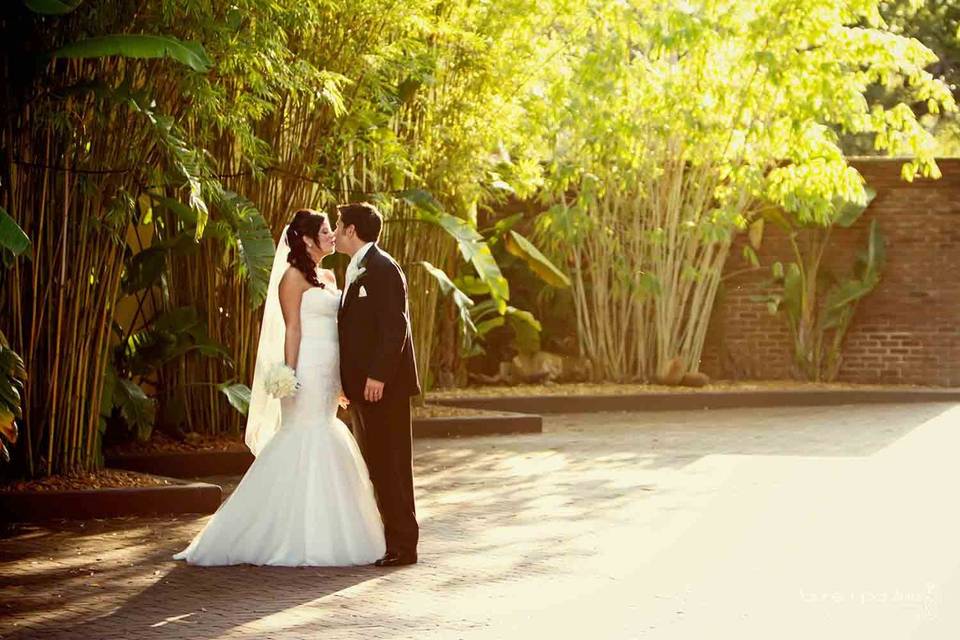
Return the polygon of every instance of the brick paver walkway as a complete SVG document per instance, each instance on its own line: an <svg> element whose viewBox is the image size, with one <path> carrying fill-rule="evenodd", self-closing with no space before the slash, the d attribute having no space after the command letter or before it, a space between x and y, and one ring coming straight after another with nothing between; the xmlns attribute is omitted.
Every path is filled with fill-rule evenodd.
<svg viewBox="0 0 960 640"><path fill-rule="evenodd" d="M421 564L401 569L194 568L169 560L205 522L199 517L116 520L16 529L0 542L0 638L40 638L480 638L960 638L960 519L956 513L960 471L960 405L923 405L551 416L542 435L418 441L416 456L418 500L422 525Z"/></svg>

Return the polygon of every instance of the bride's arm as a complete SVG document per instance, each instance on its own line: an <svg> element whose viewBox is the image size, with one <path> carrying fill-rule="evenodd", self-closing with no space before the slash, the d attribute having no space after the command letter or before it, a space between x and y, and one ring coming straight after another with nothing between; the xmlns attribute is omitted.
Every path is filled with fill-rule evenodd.
<svg viewBox="0 0 960 640"><path fill-rule="evenodd" d="M300 275L295 269L291 269L282 278L279 287L279 294L281 309L285 325L284 360L286 365L296 370L301 338L300 309L302 296L304 292L304 288L292 274Z"/></svg>

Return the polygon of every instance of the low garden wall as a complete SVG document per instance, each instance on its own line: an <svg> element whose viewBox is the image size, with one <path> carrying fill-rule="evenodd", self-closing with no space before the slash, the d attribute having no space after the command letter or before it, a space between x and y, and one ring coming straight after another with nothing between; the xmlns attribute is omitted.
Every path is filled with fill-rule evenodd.
<svg viewBox="0 0 960 640"><path fill-rule="evenodd" d="M900 179L901 160L862 159L852 161L878 195L858 222L850 229L835 229L826 260L826 266L840 275L849 272L857 253L866 246L868 225L876 218L886 241L887 258L879 286L860 304L847 337L839 380L849 382L960 385L960 158L937 161L944 176L939 180L917 180L910 184ZM771 316L763 304L751 298L763 294L770 275L769 264L793 260L785 233L767 224L759 255L764 268L751 272L740 251L746 238L740 237L727 265L728 278L714 314L700 369L714 377L730 379L782 379L791 377L792 341L782 318Z"/></svg>

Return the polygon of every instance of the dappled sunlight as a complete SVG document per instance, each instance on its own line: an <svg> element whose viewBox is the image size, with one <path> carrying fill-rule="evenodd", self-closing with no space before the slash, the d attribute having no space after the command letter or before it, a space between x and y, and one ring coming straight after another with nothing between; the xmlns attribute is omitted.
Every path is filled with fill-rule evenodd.
<svg viewBox="0 0 960 640"><path fill-rule="evenodd" d="M660 589L650 597L666 606L682 598L683 580L712 585L733 571L750 587L776 569L814 591L830 549L842 545L848 560L833 563L868 574L868 553L883 553L892 534L908 537L916 522L933 522L925 499L947 500L932 483L945 476L960 430L949 430L960 415L960 408L947 404L549 416L542 436L417 441L415 465L421 538L420 564L391 572L369 567L320 568L191 567L169 560L207 520L206 516L69 523L55 527L30 527L0 543L13 552L0 570L22 586L13 595L18 619L53 628L78 625L70 610L98 611L77 628L88 637L116 622L137 619L142 638L165 638L182 631L198 638L263 638L279 633L384 635L384 629L417 630L417 638L447 630L468 637L471 630L496 627L503 618L523 621L530 611L562 618L572 601L614 597L620 582ZM948 543L952 526L926 535L936 549ZM884 535L858 542L866 526ZM892 509L908 518L891 521ZM921 575L899 563L912 577ZM922 469L918 460L933 461Z"/></svg>

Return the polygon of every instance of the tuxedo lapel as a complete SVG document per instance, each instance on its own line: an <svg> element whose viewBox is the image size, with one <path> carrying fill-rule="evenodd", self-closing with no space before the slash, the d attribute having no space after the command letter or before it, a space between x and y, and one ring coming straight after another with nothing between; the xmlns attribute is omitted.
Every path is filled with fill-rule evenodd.
<svg viewBox="0 0 960 640"><path fill-rule="evenodd" d="M353 283L350 284L347 290L346 296L339 310L339 316L342 317L346 312L351 303L358 297L362 279L362 275L356 277ZM373 244L368 250L358 265L358 269L364 269L371 259L375 259L381 257L377 245Z"/></svg>

